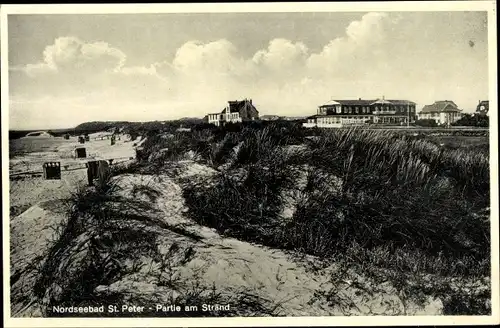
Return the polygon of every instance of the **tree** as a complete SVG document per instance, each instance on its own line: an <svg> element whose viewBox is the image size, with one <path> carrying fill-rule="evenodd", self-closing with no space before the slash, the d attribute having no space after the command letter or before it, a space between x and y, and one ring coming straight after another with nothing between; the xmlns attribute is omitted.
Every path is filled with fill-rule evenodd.
<svg viewBox="0 0 500 328"><path fill-rule="evenodd" d="M454 126L465 126L484 127L489 127L489 120L488 116L483 115L479 115L465 114L462 118L452 124Z"/></svg>

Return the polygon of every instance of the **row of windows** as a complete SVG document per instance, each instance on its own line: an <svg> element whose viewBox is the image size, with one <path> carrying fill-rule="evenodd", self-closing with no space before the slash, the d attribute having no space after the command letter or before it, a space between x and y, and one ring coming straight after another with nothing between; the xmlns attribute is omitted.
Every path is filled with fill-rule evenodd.
<svg viewBox="0 0 500 328"><path fill-rule="evenodd" d="M222 117L221 116L220 114L213 114L208 116L209 120L214 120L212 121L218 120Z"/></svg>
<svg viewBox="0 0 500 328"><path fill-rule="evenodd" d="M235 112L237 113L219 114L212 114L208 115L209 120L213 121L227 119L225 120L238 119L239 117L239 113Z"/></svg>
<svg viewBox="0 0 500 328"><path fill-rule="evenodd" d="M441 113L429 113L427 114L421 114L422 117L440 117ZM450 116L453 117L457 117L461 116L460 113L446 113Z"/></svg>
<svg viewBox="0 0 500 328"><path fill-rule="evenodd" d="M318 123L334 124L337 123L350 122L359 121L363 122L368 120L371 118L368 116L359 116L361 117L350 118L334 117L330 117L318 118ZM314 123L314 119L312 119L308 121L310 122L308 123Z"/></svg>
<svg viewBox="0 0 500 328"><path fill-rule="evenodd" d="M368 106L348 106L341 108L341 106L336 106L336 113L340 114L341 113L357 114L362 113L370 113L370 107ZM406 112L407 110L407 106L375 106L373 111L395 111ZM415 112L415 107L411 106L409 108L410 112ZM325 113L325 109L323 109L323 113Z"/></svg>
<svg viewBox="0 0 500 328"><path fill-rule="evenodd" d="M381 117L373 119L378 123L392 123L407 122L407 118L399 117Z"/></svg>

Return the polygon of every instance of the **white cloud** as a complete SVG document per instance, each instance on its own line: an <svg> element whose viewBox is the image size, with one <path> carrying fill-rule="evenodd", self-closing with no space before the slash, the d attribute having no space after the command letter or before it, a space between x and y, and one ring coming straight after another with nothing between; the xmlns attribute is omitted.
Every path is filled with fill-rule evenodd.
<svg viewBox="0 0 500 328"><path fill-rule="evenodd" d="M386 38L386 28L388 24L393 24L396 22L387 13L367 13L360 20L351 22L346 29L346 35L332 40L325 46L320 53L312 54L308 59L307 64L309 69L317 73L324 74L330 74L333 72L341 72L345 73L346 69L353 71L363 61L363 71L370 68L370 63L376 60L376 55L379 54Z"/></svg>
<svg viewBox="0 0 500 328"><path fill-rule="evenodd" d="M346 29L346 34L349 41L354 43L359 46L365 46L378 43L382 41L384 37L384 20L388 20L388 14L384 13L379 13L375 12L373 13L369 13L363 16L360 21L352 21Z"/></svg>
<svg viewBox="0 0 500 328"><path fill-rule="evenodd" d="M46 63L39 63L35 64L28 64L24 67L21 69L25 71L28 76L33 77L44 75L50 73L54 73L57 71L56 68L51 66Z"/></svg>
<svg viewBox="0 0 500 328"><path fill-rule="evenodd" d="M247 61L248 68L250 73L249 77L254 78L260 81L265 80L273 80L275 87L282 86L291 79L300 79L304 72L305 64L308 54L308 48L304 43L300 42L293 43L292 41L281 38L277 38L270 41L267 48L257 51L254 55L251 60Z"/></svg>
<svg viewBox="0 0 500 328"><path fill-rule="evenodd" d="M122 67L125 62L126 58L125 54L118 49L111 47L107 42L97 42L87 43L75 37L58 37L52 45L47 46L43 52L43 61L35 64L29 64L25 67L26 71L30 76L34 76L48 72L53 71L72 73L86 72L94 74L118 70Z"/></svg>
<svg viewBox="0 0 500 328"><path fill-rule="evenodd" d="M204 44L198 41L190 41L181 46L177 51L171 66L179 73L184 74L191 74L200 75L206 73L222 75L226 75L237 74L238 69L242 67L243 60L238 57L237 49L232 43L224 39L215 41Z"/></svg>
<svg viewBox="0 0 500 328"><path fill-rule="evenodd" d="M285 39L280 38L271 40L267 49L263 50L257 51L253 57L253 61L258 65L263 65L268 68L274 70L285 68L289 69L295 65L303 65L303 63L307 57L308 48L301 42L294 43Z"/></svg>
<svg viewBox="0 0 500 328"><path fill-rule="evenodd" d="M165 60L143 66L127 66L125 53L106 42L87 42L74 37L59 38L46 47L40 62L10 69L13 95L22 96L12 103L11 118L20 123L44 121L43 117L62 122L111 119L145 120L165 119L183 116L202 116L209 112L220 110L229 99L253 98L261 113L288 115L306 115L314 113L317 106L333 97L344 98L370 98L381 97L409 99L426 103L442 98L456 100L457 104L468 101L470 97L484 98L483 91L486 84L476 72L484 68L480 54L464 52L447 60L444 54L438 63L425 57L428 49L422 49L420 40L407 41L408 36L418 38L419 24L410 25L392 13L369 13L347 25L344 34L334 37L317 52L311 52L305 43L279 38L272 39L265 48L243 56L234 44L224 38L208 42L190 41L180 46L171 60ZM41 117L40 108L48 108ZM39 102L33 101L33 97L43 99ZM430 86L428 80L437 82ZM437 47L433 52L440 53Z"/></svg>

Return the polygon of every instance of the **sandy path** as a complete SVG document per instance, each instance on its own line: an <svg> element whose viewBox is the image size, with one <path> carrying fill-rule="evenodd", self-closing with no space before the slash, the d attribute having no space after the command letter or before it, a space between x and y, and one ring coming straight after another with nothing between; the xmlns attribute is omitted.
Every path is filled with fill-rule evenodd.
<svg viewBox="0 0 500 328"><path fill-rule="evenodd" d="M191 161L182 161L175 174L157 176L134 174L121 175L115 178L123 196L133 200L142 196L133 193L134 187L144 185L157 191L159 195L152 204L158 216L167 227L155 227L157 233L156 246L159 252L167 256L170 268L168 272L161 269L157 260L144 256L142 269L138 272L130 272L110 285L99 285L95 291L105 296L116 292L128 295L134 295L134 299L156 300L168 305L176 291L158 281L158 277L174 272L177 278L176 284L189 286L195 282L199 282L208 289L214 286L219 293L238 299L233 304L240 315L256 315L245 306L239 306L241 296L254 298L272 310L273 315L309 316L388 314L424 314L429 315L440 314L442 303L432 300L422 307L403 303L388 285L386 293L371 295L360 293L358 289L344 284L338 295L354 304L346 311L344 305L322 296L318 297L317 293L328 293L334 287L330 281L331 273L338 269L335 264L323 269L310 270L311 264L319 261L313 257L300 257L296 254L220 236L214 229L199 225L185 216L187 210L182 194L182 184L216 175L216 171ZM36 271L29 270L30 264L43 257L57 236L57 230L49 228L65 220L60 210L65 207L51 202L47 210L46 203L35 206L11 221L11 250L12 272L16 281L12 288L12 294L18 296L20 301L13 305L13 311L24 310L16 313L21 316L41 316L37 306L25 307L29 301L30 290L36 277ZM57 291L59 281L55 281L51 289Z"/></svg>
<svg viewBox="0 0 500 328"><path fill-rule="evenodd" d="M161 193L156 202L157 208L163 213L162 219L169 225L199 236L202 240L196 241L182 234L167 232L158 241L158 247L165 255L175 243L180 255L194 251L194 255L187 262L175 266L179 276L186 280L200 279L208 286L215 286L224 293L239 295L246 293L278 306L275 315L306 316L345 315L346 311L340 306L330 304L325 297L316 297L316 292L329 292L333 287L329 278L332 270L337 270L336 264L321 270L308 270L309 264L319 262L313 257L303 257L299 260L299 255L220 236L214 229L198 225L183 214L187 211L182 194L182 188L178 183L179 179L187 181L216 174L212 169L186 160L176 179L166 175L153 176L135 175L125 175L120 178L123 196L128 194L134 185L147 185ZM423 307L403 303L388 285L386 294L368 296L360 294L355 287L344 286L342 292L344 298L349 299L357 305L347 311L348 315L365 315L374 313L401 314L405 311L409 314L439 314L442 308L441 301L431 301ZM150 293L161 290L150 278L142 278L139 283L136 276L129 276L109 286L100 286L101 292L134 291L146 299ZM146 276L152 272L143 272Z"/></svg>

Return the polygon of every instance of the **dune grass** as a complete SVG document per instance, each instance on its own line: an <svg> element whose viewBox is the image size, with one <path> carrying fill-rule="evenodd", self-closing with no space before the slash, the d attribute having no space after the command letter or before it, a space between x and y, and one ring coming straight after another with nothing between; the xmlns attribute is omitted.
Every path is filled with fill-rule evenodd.
<svg viewBox="0 0 500 328"><path fill-rule="evenodd" d="M296 250L328 259L343 257L354 249L359 250L355 261L365 261L368 257L374 267L392 269L397 262L400 272L471 278L490 276L489 161L485 153L442 148L430 141L423 139L414 139L387 131L360 129L321 131L318 138L307 140L308 149L291 156L282 150L282 144L274 136L279 134L281 128L271 126L261 130L247 131L234 156L234 160L215 186L201 192L195 186L185 189L184 194L193 220L215 228L226 235L279 248ZM295 188L301 165L309 165L306 187L300 190L300 198L291 219L284 220L279 214L285 203L281 191ZM241 168L247 173L246 178L238 182L228 177ZM333 188L327 181L337 181L337 188Z"/></svg>
<svg viewBox="0 0 500 328"><path fill-rule="evenodd" d="M130 191L131 197L124 196L119 181L121 174L138 168L127 166L111 171L118 176L109 176L107 180L93 187L82 187L77 189L68 201L70 209L66 221L61 223L58 236L45 259L36 269L37 279L34 288L34 302L39 303L45 317L69 316L152 317L207 317L249 315L278 315L276 304L247 293L237 294L220 291L215 285L208 285L199 277L184 277L179 274L181 267L192 259L196 251L190 247L180 258L175 256L179 249L174 242L166 254L159 250L158 238L166 231L180 234L189 238L195 242L200 240L199 236L176 226L170 226L162 220L160 214L153 205L158 199L160 191L148 185L134 185ZM119 312L61 314L51 310L55 306L71 307L86 306L103 306L107 309L109 305L121 306L121 304L145 305L146 311L125 313ZM107 287L125 278L130 283L155 286L157 291L148 295L131 290L117 291L106 291ZM155 310L157 304L174 304L181 307L181 312L159 312ZM227 304L231 306L229 311L203 310L202 304ZM186 311L186 306L196 306L197 310ZM242 309L241 304L246 304L245 313L241 313Z"/></svg>
<svg viewBox="0 0 500 328"><path fill-rule="evenodd" d="M314 255L326 261L336 261L357 269L377 281L385 277L405 293L432 295L442 297L447 314L483 314L489 311L485 305L489 292L471 297L446 278L472 279L488 277L490 272L489 159L486 152L442 147L434 141L382 130L352 129L312 131L316 138L306 138L307 133L297 125L280 122L263 126L232 126L225 129L195 130L190 133L155 134L149 136L143 145L144 154L138 164L116 168L115 174L138 171L160 173L191 152L197 155L196 159L220 171L220 175L212 186L192 184L185 186L183 191L190 217L196 222L217 229L221 234L274 247ZM73 199L73 210L60 240L53 249L36 289L41 300L60 277L61 263L67 263L68 254L80 254L74 250L84 247L87 260L77 276L87 282L83 285L70 279L75 285L63 286L64 293L50 300L50 304L89 301L84 295L94 295L92 291L100 284L108 284L130 268L124 268L119 254L154 253L154 232L148 228L137 229L137 221L143 227L159 225L145 203L129 204L117 198L111 184L96 189L78 192ZM283 195L290 190L295 190L297 195L292 217L282 218L282 211L287 202ZM441 277L431 286L408 283L426 275ZM136 189L140 192L154 199L155 191ZM293 152L289 151L294 144L305 147ZM298 183L303 175L305 179L304 184Z"/></svg>

